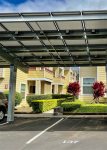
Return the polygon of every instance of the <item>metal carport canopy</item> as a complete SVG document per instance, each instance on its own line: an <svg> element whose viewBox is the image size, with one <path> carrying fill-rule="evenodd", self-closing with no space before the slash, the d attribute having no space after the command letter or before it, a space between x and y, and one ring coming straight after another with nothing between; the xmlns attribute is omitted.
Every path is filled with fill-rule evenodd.
<svg viewBox="0 0 107 150"><path fill-rule="evenodd" d="M27 71L29 67L43 67L45 66L50 67L63 66L61 67L72 66L103 66L107 64L107 11L75 11L73 12L55 12L33 13L1 13L0 16L0 67L7 67L11 64L14 64L24 71Z"/></svg>

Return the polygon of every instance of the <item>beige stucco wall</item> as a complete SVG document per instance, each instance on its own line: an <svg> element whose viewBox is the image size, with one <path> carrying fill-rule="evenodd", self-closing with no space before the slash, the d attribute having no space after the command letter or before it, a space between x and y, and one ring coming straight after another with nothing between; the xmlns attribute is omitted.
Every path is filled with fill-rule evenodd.
<svg viewBox="0 0 107 150"><path fill-rule="evenodd" d="M44 85L44 94L52 94L52 87L51 82L46 82L45 80Z"/></svg>
<svg viewBox="0 0 107 150"><path fill-rule="evenodd" d="M103 67L104 66L100 67L97 67L97 80L100 81L104 82L105 86L106 84L106 75L105 66Z"/></svg>
<svg viewBox="0 0 107 150"><path fill-rule="evenodd" d="M52 92L52 83L54 84L55 84L55 93L58 94L58 92L61 93L66 93L66 87L69 83L73 81L71 77L70 79L71 74L70 70L68 70L64 71L62 67L62 70L61 68L59 69L58 67L54 68L50 67L52 68L48 68L52 71L54 70L56 73L55 72L57 79L56 77L57 84L56 82L54 83L54 75L53 73L48 71L49 70L39 70L40 68L38 70L34 69L36 70L30 70L28 74L18 69L17 72L16 86L16 90L17 92L21 92L21 83L26 85L26 96L28 93L28 78L36 78L34 77L40 78L44 78L42 77L49 79L51 79L53 81L51 84L51 82L43 81L42 83L36 82L36 79L35 81L35 85L37 89L38 87L38 92L36 94L38 93L43 94L51 94ZM10 68L5 68L3 69L4 71L4 78L1 77L0 80L0 90L3 91L9 90L9 86L10 72ZM58 77L61 75L62 73L62 77ZM61 88L59 85L62 85ZM59 90L58 91L58 86L59 86ZM63 86L63 90L62 88Z"/></svg>
<svg viewBox="0 0 107 150"><path fill-rule="evenodd" d="M80 77L79 75L79 81L81 86L81 90L79 98L82 100L89 101L89 100L94 98L92 97L94 96L90 95L83 94L82 89L83 82L82 84L83 80L84 77L88 78L86 77L91 77L96 78L97 81L97 67L80 67L79 72Z"/></svg>
<svg viewBox="0 0 107 150"><path fill-rule="evenodd" d="M3 70L4 74L4 78L1 78L0 81L0 91L5 91L9 90L9 85L10 73L10 69L8 68L4 68Z"/></svg>
<svg viewBox="0 0 107 150"><path fill-rule="evenodd" d="M67 92L67 86L68 86L70 82L74 82L75 81L73 77L73 70L72 72L69 68L68 70L64 70L64 74L65 78L64 82L63 91L62 93L66 94Z"/></svg>
<svg viewBox="0 0 107 150"><path fill-rule="evenodd" d="M21 92L21 83L24 84L26 84L26 94L27 92L27 87L28 89L27 84L27 75L29 74L22 72L24 71L22 71L18 69L17 72L16 86L16 90L17 92Z"/></svg>
<svg viewBox="0 0 107 150"><path fill-rule="evenodd" d="M3 72L4 70L4 78L2 79L0 79L0 90L3 91L8 91L9 90L9 86L10 74L10 68L4 68ZM25 73L18 69L17 72L16 86L16 90L17 92L21 92L21 83L28 85L27 84L27 73ZM27 92L27 85L26 87L26 94Z"/></svg>
<svg viewBox="0 0 107 150"><path fill-rule="evenodd" d="M41 94L44 94L44 81L41 81Z"/></svg>
<svg viewBox="0 0 107 150"><path fill-rule="evenodd" d="M63 85L59 85L58 88L58 94L63 94Z"/></svg>

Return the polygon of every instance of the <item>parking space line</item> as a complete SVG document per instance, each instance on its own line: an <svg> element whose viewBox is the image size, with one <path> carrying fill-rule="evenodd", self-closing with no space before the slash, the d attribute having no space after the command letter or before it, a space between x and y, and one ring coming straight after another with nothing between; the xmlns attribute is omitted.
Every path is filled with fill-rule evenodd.
<svg viewBox="0 0 107 150"><path fill-rule="evenodd" d="M56 122L52 125L47 128L35 136L25 143L28 144L29 144L39 137L47 131L59 123L63 120L65 119L63 118L62 118Z"/></svg>

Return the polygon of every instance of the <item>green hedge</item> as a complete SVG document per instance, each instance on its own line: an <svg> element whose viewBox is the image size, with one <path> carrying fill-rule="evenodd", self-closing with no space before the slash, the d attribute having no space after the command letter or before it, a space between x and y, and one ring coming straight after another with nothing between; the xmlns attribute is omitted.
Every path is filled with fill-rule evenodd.
<svg viewBox="0 0 107 150"><path fill-rule="evenodd" d="M52 97L52 99L57 99L64 98L68 98L72 100L73 98L73 96L69 94L53 94Z"/></svg>
<svg viewBox="0 0 107 150"><path fill-rule="evenodd" d="M67 112L72 111L73 111L79 108L83 105L85 104L85 102L78 100L73 101L75 102L64 102L61 104L61 108L62 106L64 111L69 111Z"/></svg>
<svg viewBox="0 0 107 150"><path fill-rule="evenodd" d="M89 104L81 106L82 107L78 109L74 112L81 113L107 113L107 104Z"/></svg>
<svg viewBox="0 0 107 150"><path fill-rule="evenodd" d="M59 105L59 103L63 102L63 99L52 99L48 100L33 100L31 104L33 111L38 112L38 113L47 111L52 109L53 108L54 108Z"/></svg>
<svg viewBox="0 0 107 150"><path fill-rule="evenodd" d="M47 94L45 95L28 95L26 98L27 102L31 108L32 99L33 100L41 100L52 99L52 95L51 94Z"/></svg>
<svg viewBox="0 0 107 150"><path fill-rule="evenodd" d="M64 102L60 105L62 106L64 111L66 112L81 113L107 113L107 104L87 104L84 102L78 100L74 102Z"/></svg>
<svg viewBox="0 0 107 150"><path fill-rule="evenodd" d="M63 110L66 111L72 111L76 109L81 107L81 104L77 104L72 102L63 102L61 105L62 108L63 106Z"/></svg>
<svg viewBox="0 0 107 150"><path fill-rule="evenodd" d="M68 94L48 94L44 95L28 95L26 98L27 102L29 105L30 107L31 105L32 100L42 100L55 99L60 99L64 98L68 100L68 99L71 100L72 100L72 95Z"/></svg>
<svg viewBox="0 0 107 150"><path fill-rule="evenodd" d="M15 97L15 106L16 106L20 104L22 100L22 97L20 93L16 92ZM9 92L9 91L5 91L4 93L6 96L8 100Z"/></svg>

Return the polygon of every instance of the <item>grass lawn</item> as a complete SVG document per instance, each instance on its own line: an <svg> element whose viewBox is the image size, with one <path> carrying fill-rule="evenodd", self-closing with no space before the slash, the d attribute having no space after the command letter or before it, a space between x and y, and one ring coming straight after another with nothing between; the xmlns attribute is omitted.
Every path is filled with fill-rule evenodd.
<svg viewBox="0 0 107 150"><path fill-rule="evenodd" d="M76 113L76 112L79 113L107 113L107 104L85 104L87 105L83 105L79 108L73 111Z"/></svg>

